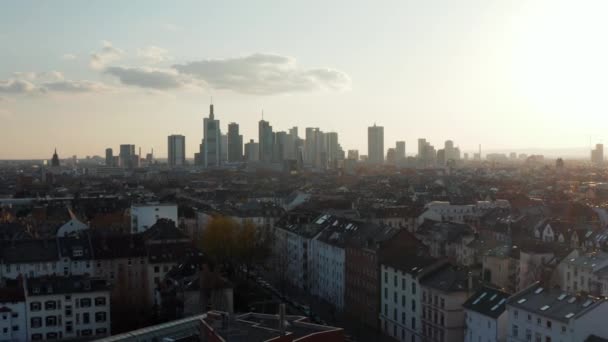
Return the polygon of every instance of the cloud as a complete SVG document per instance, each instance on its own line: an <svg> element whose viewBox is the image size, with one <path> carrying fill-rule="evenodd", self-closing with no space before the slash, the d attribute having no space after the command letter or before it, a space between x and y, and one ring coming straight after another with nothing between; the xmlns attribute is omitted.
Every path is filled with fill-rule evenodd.
<svg viewBox="0 0 608 342"><path fill-rule="evenodd" d="M306 92L321 90L345 90L351 85L350 77L344 72L328 68L305 69L299 68L294 58L272 54L254 54L249 56L226 59L210 59L174 65L173 67L181 73L191 76L204 81L212 87L218 89L226 89L241 93L265 95L270 95L283 93Z"/></svg>
<svg viewBox="0 0 608 342"><path fill-rule="evenodd" d="M97 70L102 70L109 63L120 59L124 53L124 51L113 46L110 42L106 41L102 41L102 48L97 52L91 54L90 67Z"/></svg>
<svg viewBox="0 0 608 342"><path fill-rule="evenodd" d="M31 92L36 89L35 85L27 80L19 79L10 79L2 82L0 79L0 93L17 94L22 94Z"/></svg>
<svg viewBox="0 0 608 342"><path fill-rule="evenodd" d="M147 60L147 62L155 64L170 59L170 57L168 54L168 50L157 46L149 46L145 48L138 50L138 56L139 56Z"/></svg>
<svg viewBox="0 0 608 342"><path fill-rule="evenodd" d="M151 89L164 90L179 88L192 83L192 81L180 74L175 69L163 69L144 67L124 67L116 66L116 67L107 67L104 72L107 74L117 77L123 84L128 85Z"/></svg>
<svg viewBox="0 0 608 342"><path fill-rule="evenodd" d="M69 61L77 59L77 56L73 54L71 54L67 53L69 54L64 54L62 57L63 60Z"/></svg>
<svg viewBox="0 0 608 342"><path fill-rule="evenodd" d="M53 92L76 93L99 92L108 90L110 88L105 85L101 83L84 80L80 81L68 80L62 80L58 81L41 83L39 87L40 91L45 92Z"/></svg>

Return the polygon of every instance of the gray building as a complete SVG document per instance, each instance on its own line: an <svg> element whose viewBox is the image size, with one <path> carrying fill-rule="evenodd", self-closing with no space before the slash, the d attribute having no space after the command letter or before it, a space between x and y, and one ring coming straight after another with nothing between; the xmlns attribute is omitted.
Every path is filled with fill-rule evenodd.
<svg viewBox="0 0 608 342"><path fill-rule="evenodd" d="M384 130L382 126L377 126L375 123L374 126L368 127L368 162L375 164L382 164L384 161Z"/></svg>
<svg viewBox="0 0 608 342"><path fill-rule="evenodd" d="M169 135L168 138L168 162L169 166L174 167L181 167L185 166L186 162L185 155L186 155L185 148L185 136L181 135Z"/></svg>
<svg viewBox="0 0 608 342"><path fill-rule="evenodd" d="M228 152L228 162L237 162L242 161L243 157L243 136L239 134L239 125L236 123L230 123L228 126L227 140L228 140L227 148Z"/></svg>

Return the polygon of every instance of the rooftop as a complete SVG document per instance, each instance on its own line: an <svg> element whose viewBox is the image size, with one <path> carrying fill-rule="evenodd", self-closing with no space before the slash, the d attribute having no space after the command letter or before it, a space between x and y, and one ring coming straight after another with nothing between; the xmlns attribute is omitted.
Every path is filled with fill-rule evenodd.
<svg viewBox="0 0 608 342"><path fill-rule="evenodd" d="M484 287L479 290L463 304L464 308L495 319L499 317L506 309L506 302L510 294L490 287Z"/></svg>

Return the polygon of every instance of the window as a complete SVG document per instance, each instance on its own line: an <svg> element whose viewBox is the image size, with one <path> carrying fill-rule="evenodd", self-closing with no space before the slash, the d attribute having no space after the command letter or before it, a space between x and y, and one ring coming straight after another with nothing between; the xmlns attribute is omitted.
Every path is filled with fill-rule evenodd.
<svg viewBox="0 0 608 342"><path fill-rule="evenodd" d="M406 299L405 295L402 295L402 306L405 307L406 305Z"/></svg>
<svg viewBox="0 0 608 342"><path fill-rule="evenodd" d="M438 304L438 297L436 294L434 297L434 305L437 306Z"/></svg>
<svg viewBox="0 0 608 342"><path fill-rule="evenodd" d="M413 282L411 288L412 286L412 294L416 294L416 283Z"/></svg>
<svg viewBox="0 0 608 342"><path fill-rule="evenodd" d="M527 315L527 319L530 323L532 321L532 317L531 314L529 314Z"/></svg>
<svg viewBox="0 0 608 342"><path fill-rule="evenodd" d="M518 318L518 310L514 310L513 316L514 314L514 319L517 320Z"/></svg>
<svg viewBox="0 0 608 342"><path fill-rule="evenodd" d="M82 316L82 320L83 324L89 324L90 322L90 317L89 313L83 313Z"/></svg>
<svg viewBox="0 0 608 342"><path fill-rule="evenodd" d="M440 307L443 309L445 306L445 300L446 299L442 298L440 300Z"/></svg>
<svg viewBox="0 0 608 342"><path fill-rule="evenodd" d="M539 333L535 333L535 342L542 342L542 335Z"/></svg>
<svg viewBox="0 0 608 342"><path fill-rule="evenodd" d="M387 311L388 313L388 307L386 303L385 302L384 309L384 315L386 316L388 315Z"/></svg>
<svg viewBox="0 0 608 342"><path fill-rule="evenodd" d="M66 333L72 333L73 331L73 322L71 321L66 321Z"/></svg>
<svg viewBox="0 0 608 342"><path fill-rule="evenodd" d="M90 329L85 329L81 331L81 336L88 336L92 335L92 330Z"/></svg>
<svg viewBox="0 0 608 342"><path fill-rule="evenodd" d="M537 318L537 325L541 326L542 325L542 321L541 318Z"/></svg>
<svg viewBox="0 0 608 342"><path fill-rule="evenodd" d="M53 332L50 332L46 334L46 339L49 340L56 340L58 337L57 333Z"/></svg>
<svg viewBox="0 0 608 342"><path fill-rule="evenodd" d="M65 299L66 301L70 301L71 299L71 295L65 295Z"/></svg>
<svg viewBox="0 0 608 342"><path fill-rule="evenodd" d="M388 299L388 288L385 288L384 291L384 298L387 299Z"/></svg>
<svg viewBox="0 0 608 342"><path fill-rule="evenodd" d="M55 310L57 307L56 302L54 301L46 301L45 304L45 310Z"/></svg>
<svg viewBox="0 0 608 342"><path fill-rule="evenodd" d="M394 312L393 319L396 323L397 320L397 310L398 309L394 308Z"/></svg>
<svg viewBox="0 0 608 342"><path fill-rule="evenodd" d="M398 302L398 295L396 290L394 293L394 303L397 304Z"/></svg>
<svg viewBox="0 0 608 342"><path fill-rule="evenodd" d="M30 305L30 310L33 311L40 311L41 309L41 303L39 302L31 302Z"/></svg>
<svg viewBox="0 0 608 342"><path fill-rule="evenodd" d="M107 329L105 328L97 328L95 332L96 332L97 335L105 335L107 333Z"/></svg>
<svg viewBox="0 0 608 342"><path fill-rule="evenodd" d="M398 285L398 281L396 273L394 276L394 286L396 289Z"/></svg>
<svg viewBox="0 0 608 342"><path fill-rule="evenodd" d="M104 312L98 312L96 313L95 314L95 321L98 322L106 322L106 313ZM395 311L396 313L396 308Z"/></svg>
<svg viewBox="0 0 608 342"><path fill-rule="evenodd" d="M551 342L551 337L550 336L546 336L545 338L545 342Z"/></svg>
<svg viewBox="0 0 608 342"><path fill-rule="evenodd" d="M530 329L526 329L526 341L531 342L532 340L532 333Z"/></svg>
<svg viewBox="0 0 608 342"><path fill-rule="evenodd" d="M65 308L65 315L67 316L71 316L72 314L72 306L70 305L66 305Z"/></svg>
<svg viewBox="0 0 608 342"><path fill-rule="evenodd" d="M42 326L42 318L40 317L34 317L30 319L30 324L32 328L38 328Z"/></svg>
<svg viewBox="0 0 608 342"><path fill-rule="evenodd" d="M46 322L46 326L56 326L57 324L57 318L54 316L47 316L45 320Z"/></svg>
<svg viewBox="0 0 608 342"><path fill-rule="evenodd" d="M388 283L388 274L385 270L384 275L384 279L385 283ZM159 272L158 271L158 266L156 266L155 269L155 273Z"/></svg>
<svg viewBox="0 0 608 342"><path fill-rule="evenodd" d="M401 322L404 326L406 323L406 316L405 312L402 312L402 322Z"/></svg>
<svg viewBox="0 0 608 342"><path fill-rule="evenodd" d="M517 325L513 325L512 328L512 336L514 337L518 337L518 327Z"/></svg>
<svg viewBox="0 0 608 342"><path fill-rule="evenodd" d="M562 333L566 333L567 329L566 326L562 325L561 330Z"/></svg>
<svg viewBox="0 0 608 342"><path fill-rule="evenodd" d="M106 305L106 298L104 297L96 297L95 300L95 306L102 306Z"/></svg>
<svg viewBox="0 0 608 342"><path fill-rule="evenodd" d="M411 329L414 330L416 329L416 321L415 317L412 317L411 322Z"/></svg>
<svg viewBox="0 0 608 342"><path fill-rule="evenodd" d="M83 307L90 307L91 305L91 299L89 298L82 298L80 301L80 306Z"/></svg>
<svg viewBox="0 0 608 342"><path fill-rule="evenodd" d="M546 325L548 329L551 329L552 327L552 322L549 320L547 320Z"/></svg>
<svg viewBox="0 0 608 342"><path fill-rule="evenodd" d="M31 339L33 341L43 340L42 339L42 334L32 334Z"/></svg>
<svg viewBox="0 0 608 342"><path fill-rule="evenodd" d="M411 303L412 307L412 311L415 312L416 310L416 304L415 300L412 300Z"/></svg>
<svg viewBox="0 0 608 342"><path fill-rule="evenodd" d="M402 278L402 290L405 291L406 289L406 279L404 278Z"/></svg>
<svg viewBox="0 0 608 342"><path fill-rule="evenodd" d="M422 302L425 303L426 301L426 296L427 298L426 291L423 291L422 296Z"/></svg>

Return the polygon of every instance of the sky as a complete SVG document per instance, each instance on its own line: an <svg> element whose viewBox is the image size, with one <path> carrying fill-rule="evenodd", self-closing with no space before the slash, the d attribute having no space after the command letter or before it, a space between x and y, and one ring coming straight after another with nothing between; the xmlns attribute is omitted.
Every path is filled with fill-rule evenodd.
<svg viewBox="0 0 608 342"><path fill-rule="evenodd" d="M359 1L355 0L259 1L47 1L4 1L0 17L0 159L49 158L56 147L61 157L103 155L106 147L118 148L119 144L133 144L160 157L166 156L168 134L185 134L188 158L194 155L202 138L202 124L212 97L223 131L231 121L239 123L245 141L257 138L257 123L263 116L278 131L298 126L302 137L307 126L338 132L342 147L367 153L367 127L375 124L385 126L385 149L404 139L408 155L416 152L417 138L425 138L438 148L449 138L464 151L476 151L478 144L489 150L536 148L552 149L589 146L590 142L608 142L608 104L606 95L608 75L608 23L605 19L608 2L600 0L565 1L557 0L491 0Z"/></svg>

